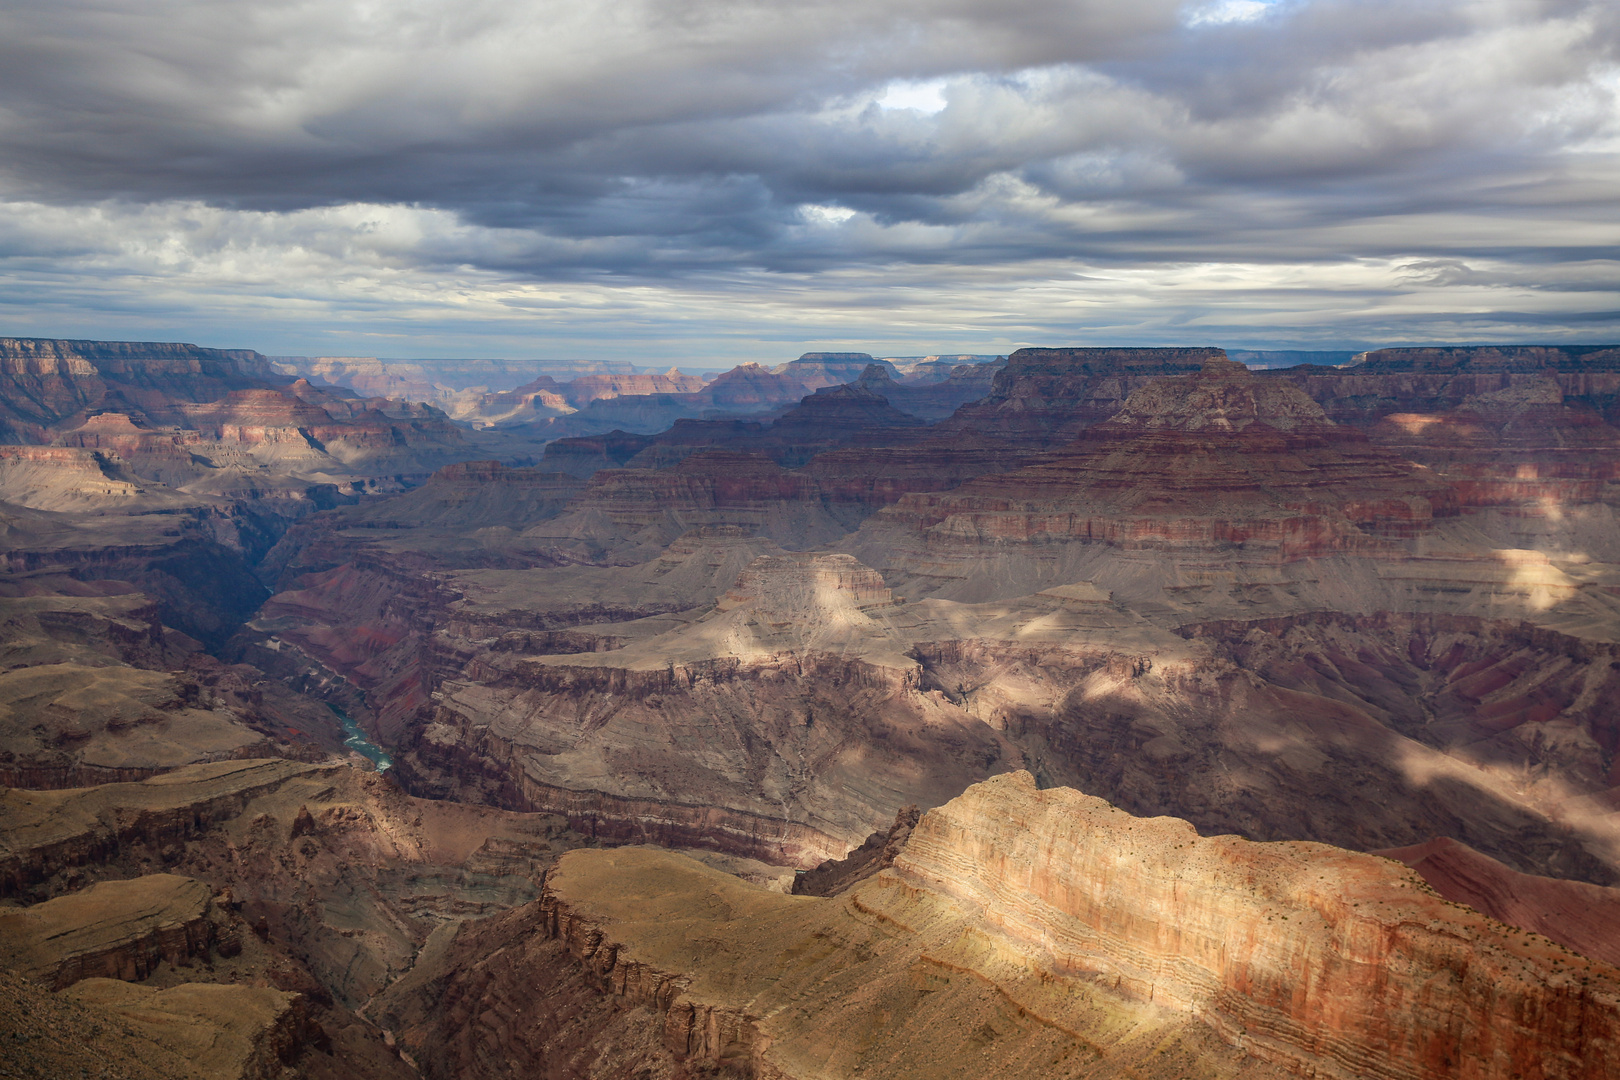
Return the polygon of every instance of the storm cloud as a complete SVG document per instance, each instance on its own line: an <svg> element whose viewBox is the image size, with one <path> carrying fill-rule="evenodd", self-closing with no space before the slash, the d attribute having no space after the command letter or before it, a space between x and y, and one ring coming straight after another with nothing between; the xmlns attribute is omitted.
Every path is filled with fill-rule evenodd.
<svg viewBox="0 0 1620 1080"><path fill-rule="evenodd" d="M274 350L737 357L807 343L906 351L1006 348L1023 342L1208 341L1237 345L1350 345L1422 340L1593 340L1620 336L1620 14L1612 3L1571 0L1215 0L1190 4L1160 0L855 0L803 5L714 0L602 2L63 0L50 4L0 4L0 315L10 333L201 337Z"/></svg>

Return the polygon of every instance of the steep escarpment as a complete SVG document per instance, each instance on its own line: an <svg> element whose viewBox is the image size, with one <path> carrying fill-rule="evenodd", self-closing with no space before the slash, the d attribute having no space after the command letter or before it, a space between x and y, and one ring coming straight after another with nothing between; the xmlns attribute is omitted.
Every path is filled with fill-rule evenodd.
<svg viewBox="0 0 1620 1080"><path fill-rule="evenodd" d="M1399 863L1311 843L1256 844L1230 837L1201 838L1185 821L1136 818L1072 789L1038 790L1028 773L1011 773L980 784L922 816L891 866L834 898L783 896L746 885L681 856L644 847L566 855L537 903L462 929L378 1005L428 1076L478 1078L547 1061L577 1062L594 1046L598 1070L727 1069L771 1077L895 1076L1240 1077L1563 1078L1615 1076L1606 1048L1620 1019L1620 972L1437 896Z"/></svg>
<svg viewBox="0 0 1620 1080"><path fill-rule="evenodd" d="M240 950L239 932L214 905L209 887L193 879L169 874L152 874L126 881L109 881L17 911L0 914L0 964L57 990L87 978L103 977L137 981L152 973L161 963L186 964L194 957L206 957L218 939L225 948Z"/></svg>
<svg viewBox="0 0 1620 1080"><path fill-rule="evenodd" d="M1451 512L1447 490L1397 458L1370 446L1358 434L1333 424L1306 395L1285 383L1264 383L1235 363L1213 359L1196 375L1154 380L1143 386L1107 422L1090 427L1075 444L1015 472L973 480L943 495L908 495L880 515L879 527L911 530L932 546L1088 542L1130 547L1206 548L1227 547L1269 548L1282 561L1379 546L1383 537L1411 535L1427 529L1435 514Z"/></svg>
<svg viewBox="0 0 1620 1080"><path fill-rule="evenodd" d="M1608 527L1620 465L1620 367L1613 348L1480 347L1476 348L1376 350L1348 368L1330 371L1307 367L1268 373L1267 378L1294 382L1319 402L1333 419L1365 429L1374 442L1428 467L1451 486L1461 507L1503 508L1507 517L1537 519L1516 531L1550 533L1543 542L1581 547L1588 533ZM1585 533L1578 526L1582 518L1594 519Z"/></svg>
<svg viewBox="0 0 1620 1080"><path fill-rule="evenodd" d="M187 344L0 338L0 421L6 441L42 442L39 434L77 412L103 403L108 399L149 399L159 395L186 401L211 400L233 390L278 379L265 358L249 350L214 350Z"/></svg>
<svg viewBox="0 0 1620 1080"><path fill-rule="evenodd" d="M1520 873L1450 837L1440 837L1415 846L1376 852L1412 867L1435 891L1448 900L1467 905L1502 922L1566 946L1581 955L1614 966L1620 965L1620 890L1565 879Z"/></svg>
<svg viewBox="0 0 1620 1080"><path fill-rule="evenodd" d="M255 761L183 768L142 782L51 792L10 789L0 795L0 872L6 894L25 906L7 906L0 921L0 950L8 953L3 966L60 984L77 979L73 993L105 976L137 981L126 990L103 986L84 1000L157 1025L156 1037L193 1031L205 1045L181 1052L194 1056L231 1040L211 1031L232 1015L231 984L269 988L284 1003L297 998L313 1025L313 1060L297 1059L298 1074L318 1078L410 1076L381 1031L354 1011L410 966L437 926L462 918L488 916L533 899L545 870L561 851L592 842L569 831L560 819L412 799L382 777L344 766Z"/></svg>
<svg viewBox="0 0 1620 1080"><path fill-rule="evenodd" d="M1164 1079L1188 1075L1269 1080L1282 1075L1226 1045L1195 1020L1131 1003L1092 984L1038 968L974 927L959 908L935 894L870 882L834 900L769 893L674 854L643 847L562 859L541 901L484 923L467 924L439 954L379 1000L377 1010L429 1077L481 1080L505 1069L564 1068L571 1075L736 1075L833 1078L873 1073L910 1080L952 1075Z"/></svg>
<svg viewBox="0 0 1620 1080"><path fill-rule="evenodd" d="M965 405L939 426L942 432L1001 436L1019 444L1036 448L1060 445L1074 438L1079 432L1116 414L1130 395L1153 378L1199 372L1210 359L1224 359L1225 353L1217 348L1025 348L1010 354L1005 366L996 373L989 393L982 400Z"/></svg>
<svg viewBox="0 0 1620 1080"><path fill-rule="evenodd" d="M898 878L951 897L1060 971L1097 971L1125 995L1193 1013L1249 1052L1300 1070L1345 1077L1598 1077L1614 1075L1614 1063L1604 1049L1620 1031L1620 973L1433 896L1412 876L1384 861L1310 844L1258 845L1230 838L1201 839L1186 823L1170 819L1133 819L1104 802L1067 789L1037 790L1029 774L1010 774L974 788L923 818L894 867Z"/></svg>

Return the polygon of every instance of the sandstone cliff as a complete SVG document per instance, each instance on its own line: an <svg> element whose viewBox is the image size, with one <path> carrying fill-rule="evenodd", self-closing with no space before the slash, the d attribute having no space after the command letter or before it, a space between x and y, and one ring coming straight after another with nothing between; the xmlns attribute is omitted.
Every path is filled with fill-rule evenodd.
<svg viewBox="0 0 1620 1080"><path fill-rule="evenodd" d="M1620 971L1436 896L1417 876L1393 861L1312 844L1254 844L1231 837L1202 838L1182 820L1136 818L1071 789L1037 790L1030 775L1014 772L980 784L921 818L892 867L834 899L780 896L744 885L681 857L645 848L569 854L557 866L539 903L463 929L380 1005L429 1076L493 1076L486 1047L506 1067L569 1059L572 1075L608 1075L608 1069L730 1068L766 1077L923 1076L1235 1077L1565 1078L1617 1076L1608 1047L1620 1015ZM587 1046L605 1055L586 1065Z"/></svg>
<svg viewBox="0 0 1620 1080"><path fill-rule="evenodd" d="M982 400L962 406L953 417L941 424L941 431L998 435L1035 448L1058 445L1073 439L1080 431L1117 413L1131 393L1156 377L1198 372L1211 358L1225 358L1223 350L1212 348L1122 349L1118 348L1026 348L1009 355L1006 366L996 373L989 393Z"/></svg>
<svg viewBox="0 0 1620 1080"><path fill-rule="evenodd" d="M209 954L224 916L215 909L208 886L190 878L156 873L128 881L110 881L18 911L0 915L0 964L58 990L86 978L102 977L137 981L149 975L161 962L178 963Z"/></svg>
<svg viewBox="0 0 1620 1080"><path fill-rule="evenodd" d="M1017 472L972 480L947 495L908 495L880 515L884 526L914 529L932 545L1040 544L1074 540L1132 547L1205 548L1241 546L1273 548L1279 561L1379 546L1382 538L1423 532L1437 513L1453 513L1447 490L1389 453L1372 449L1358 433L1336 427L1304 393L1285 383L1260 381L1237 364L1216 358L1197 374L1153 380L1134 392L1108 421L1092 427L1073 445Z"/></svg>
<svg viewBox="0 0 1620 1080"><path fill-rule="evenodd" d="M1605 1050L1620 1028L1620 972L1434 896L1417 879L1383 861L1312 844L1257 845L1229 837L1201 838L1185 821L1131 818L1100 800L1066 789L1038 790L1029 774L1010 774L978 786L922 819L894 867L899 878L950 896L1062 972L1097 971L1124 995L1192 1012L1245 1050L1297 1070L1342 1077L1598 1077L1615 1075L1616 1064Z"/></svg>

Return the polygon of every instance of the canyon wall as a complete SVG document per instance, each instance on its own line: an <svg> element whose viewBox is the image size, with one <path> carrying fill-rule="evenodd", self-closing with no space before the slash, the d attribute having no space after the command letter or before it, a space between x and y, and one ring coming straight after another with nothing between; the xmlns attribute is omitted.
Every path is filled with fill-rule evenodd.
<svg viewBox="0 0 1620 1080"><path fill-rule="evenodd" d="M951 897L1061 973L1095 973L1129 997L1195 1013L1244 1050L1309 1074L1351 1078L1593 1078L1617 1076L1611 1049L1620 1035L1620 971L1436 897L1416 876L1388 861L1309 843L1256 844L1233 837L1202 838L1184 820L1134 818L1102 801L1068 789L1038 790L1028 773L1011 773L980 784L922 818L893 867L900 879Z"/></svg>

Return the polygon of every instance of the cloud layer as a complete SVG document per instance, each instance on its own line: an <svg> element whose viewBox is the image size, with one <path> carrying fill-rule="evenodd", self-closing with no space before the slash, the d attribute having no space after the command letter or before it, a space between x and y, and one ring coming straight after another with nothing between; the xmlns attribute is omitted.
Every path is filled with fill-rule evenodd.
<svg viewBox="0 0 1620 1080"><path fill-rule="evenodd" d="M1215 0L1190 4L1160 0L846 0L806 5L729 0L501 0L6 1L0 4L0 322L12 333L185 337L285 351L738 358L841 343L892 351L1005 348L1025 341L1215 341L1238 345L1347 345L1416 340L1620 339L1620 10L1602 0Z"/></svg>

